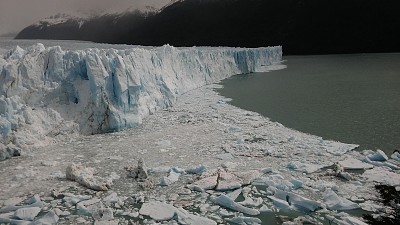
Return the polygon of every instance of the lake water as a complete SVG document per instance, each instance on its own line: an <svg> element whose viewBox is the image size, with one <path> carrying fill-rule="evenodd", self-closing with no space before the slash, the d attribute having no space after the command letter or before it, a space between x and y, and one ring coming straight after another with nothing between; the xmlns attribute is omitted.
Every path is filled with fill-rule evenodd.
<svg viewBox="0 0 400 225"><path fill-rule="evenodd" d="M273 71L266 73L258 73L234 76L221 82L225 88L218 90L222 95L233 99L232 104L245 109L258 112L274 121L277 121L288 127L304 132L343 142L361 144L360 149L381 149L388 153L392 153L394 149L400 149L400 54L369 54L298 56L285 56L283 64L287 65L286 69Z"/></svg>

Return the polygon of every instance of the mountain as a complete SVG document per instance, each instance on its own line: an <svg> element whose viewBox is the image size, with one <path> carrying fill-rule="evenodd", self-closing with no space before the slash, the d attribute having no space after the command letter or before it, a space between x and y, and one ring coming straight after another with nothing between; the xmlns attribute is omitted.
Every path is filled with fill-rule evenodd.
<svg viewBox="0 0 400 225"><path fill-rule="evenodd" d="M148 11L128 10L121 13L111 13L107 12L103 14L86 16L87 17L81 17L71 16L67 14L59 14L42 20L35 24L29 26L25 28L17 34L16 39L47 39L70 40L82 40L109 43L113 43L122 35L127 33L131 29L143 23L146 18L156 13L158 11L149 9Z"/></svg>
<svg viewBox="0 0 400 225"><path fill-rule="evenodd" d="M30 26L19 33L17 38L42 38L87 40L99 42L149 45L161 45L167 43L176 46L229 46L252 47L274 45L283 45L285 54L319 54L342 53L377 52L400 52L400 45L397 39L397 30L400 24L400 18L397 12L400 7L400 1L394 0L257 0L178 0L168 5L156 12L145 14L138 12L121 15L109 14L92 18L79 28L77 20L39 28Z"/></svg>

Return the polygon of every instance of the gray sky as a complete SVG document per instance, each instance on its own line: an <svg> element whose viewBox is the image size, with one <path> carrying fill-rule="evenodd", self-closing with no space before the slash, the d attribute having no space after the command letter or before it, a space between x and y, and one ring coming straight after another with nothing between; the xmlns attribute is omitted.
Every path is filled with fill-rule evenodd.
<svg viewBox="0 0 400 225"><path fill-rule="evenodd" d="M17 32L27 26L36 22L41 19L58 13L80 11L101 11L106 10L119 11L122 9L132 6L140 8L147 5L152 6L160 7L171 1L169 0L0 0L0 35L11 32Z"/></svg>

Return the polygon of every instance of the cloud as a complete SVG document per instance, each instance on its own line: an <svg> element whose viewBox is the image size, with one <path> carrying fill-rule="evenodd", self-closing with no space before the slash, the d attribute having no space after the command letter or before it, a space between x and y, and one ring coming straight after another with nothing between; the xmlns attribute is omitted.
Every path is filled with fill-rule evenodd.
<svg viewBox="0 0 400 225"><path fill-rule="evenodd" d="M138 8L148 5L151 6L161 7L171 0L0 0L0 34L12 32L17 32L27 26L49 16L59 13L80 11L81 12L99 12L110 9L121 10L132 6Z"/></svg>

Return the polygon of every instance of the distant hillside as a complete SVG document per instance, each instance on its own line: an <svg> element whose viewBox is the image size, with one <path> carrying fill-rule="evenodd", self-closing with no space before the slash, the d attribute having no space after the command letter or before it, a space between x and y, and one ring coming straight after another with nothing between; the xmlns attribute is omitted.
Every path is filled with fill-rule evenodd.
<svg viewBox="0 0 400 225"><path fill-rule="evenodd" d="M400 6L400 1L396 0L249 0L185 0L170 4L158 13L144 15L138 12L120 16L110 15L94 18L79 27L76 21L68 21L64 23L47 26L40 28L32 26L26 28L18 34L17 38L40 38L88 40L98 42L136 44L145 45L161 45L167 43L176 46L229 46L252 47L274 45L283 45L285 54L318 54L372 52L400 52L400 45L397 36L400 20L398 13Z"/></svg>
<svg viewBox="0 0 400 225"><path fill-rule="evenodd" d="M45 39L68 40L81 40L108 43L115 43L122 36L126 35L131 29L135 29L142 24L147 17L152 15L156 12L148 12L144 13L139 11L133 11L120 14L108 14L86 18L79 18L66 16L63 18L59 18L55 21L50 19L46 19L25 28L16 36L16 39Z"/></svg>

